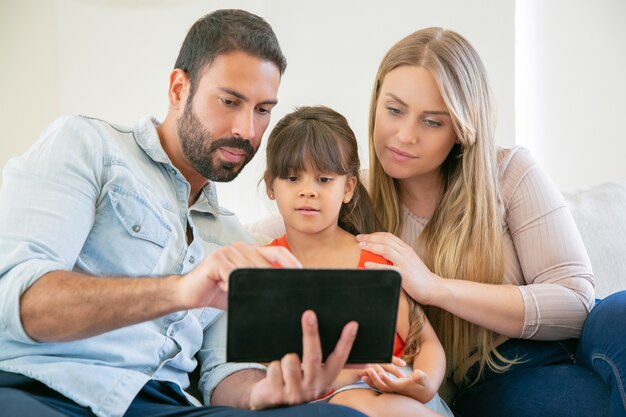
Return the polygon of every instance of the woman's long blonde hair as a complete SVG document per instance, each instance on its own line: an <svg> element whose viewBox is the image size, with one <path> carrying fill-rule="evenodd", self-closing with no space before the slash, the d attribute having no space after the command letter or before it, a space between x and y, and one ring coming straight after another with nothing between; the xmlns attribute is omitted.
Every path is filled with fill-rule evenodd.
<svg viewBox="0 0 626 417"><path fill-rule="evenodd" d="M468 41L457 33L439 28L428 28L416 32L404 38L391 48L381 62L376 77L370 105L369 130L370 170L369 188L374 207L386 229L399 236L403 227L397 181L386 174L376 155L373 136L377 103L381 87L386 75L395 68L406 65L423 67L433 75L451 117L458 141L442 166L443 198L417 242L408 242L419 249L419 254L429 269L439 276L449 279L461 279L500 285L503 281L503 262L502 258L503 220L497 182L497 156L494 142L495 122L495 111L485 69L476 51ZM449 368L454 369L461 365L475 352L479 354L480 376L486 365L495 370L502 370L507 367L497 363L494 358L511 363L498 354L493 343L494 333L460 318L442 309L426 306L425 310L445 349Z"/></svg>

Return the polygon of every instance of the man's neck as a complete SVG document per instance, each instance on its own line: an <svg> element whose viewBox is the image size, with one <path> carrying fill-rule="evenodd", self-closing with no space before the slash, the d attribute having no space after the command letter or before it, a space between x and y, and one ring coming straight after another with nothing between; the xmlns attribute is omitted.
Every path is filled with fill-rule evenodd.
<svg viewBox="0 0 626 417"><path fill-rule="evenodd" d="M161 144L165 152L168 156L171 162L181 173L190 185L190 190L188 203L190 207L199 197L202 190L208 181L192 167L186 161L181 149L175 123L171 118L167 117L161 125L157 126L157 130Z"/></svg>

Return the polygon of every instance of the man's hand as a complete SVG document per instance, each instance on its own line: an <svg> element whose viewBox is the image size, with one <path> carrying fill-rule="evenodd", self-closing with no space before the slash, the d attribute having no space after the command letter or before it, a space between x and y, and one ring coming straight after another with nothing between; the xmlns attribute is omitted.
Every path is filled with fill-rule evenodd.
<svg viewBox="0 0 626 417"><path fill-rule="evenodd" d="M238 242L218 249L205 258L191 271L181 278L181 290L180 294L182 302L189 308L194 308L210 306L225 309L227 302L228 281L230 273L234 270L240 268L269 268L276 262L286 268L302 268L300 262L284 247L259 247Z"/></svg>
<svg viewBox="0 0 626 417"><path fill-rule="evenodd" d="M301 320L303 333L303 356L301 362L296 354L287 354L279 361L274 361L269 364L265 378L253 385L250 394L250 409L261 409L274 407L282 405L293 405L314 400L331 389L338 374L343 369L356 336L358 326L357 322L349 322L344 328L335 349L328 357L325 363L322 363L322 351L319 335L317 319L313 311L308 310L304 312Z"/></svg>

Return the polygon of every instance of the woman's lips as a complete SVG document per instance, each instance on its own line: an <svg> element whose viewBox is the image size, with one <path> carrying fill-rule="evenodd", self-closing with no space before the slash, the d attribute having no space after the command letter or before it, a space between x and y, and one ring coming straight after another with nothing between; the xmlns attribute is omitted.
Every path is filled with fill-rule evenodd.
<svg viewBox="0 0 626 417"><path fill-rule="evenodd" d="M389 147L386 149L388 149L393 159L399 162L416 159L417 157L414 155L400 150L400 149L393 147Z"/></svg>

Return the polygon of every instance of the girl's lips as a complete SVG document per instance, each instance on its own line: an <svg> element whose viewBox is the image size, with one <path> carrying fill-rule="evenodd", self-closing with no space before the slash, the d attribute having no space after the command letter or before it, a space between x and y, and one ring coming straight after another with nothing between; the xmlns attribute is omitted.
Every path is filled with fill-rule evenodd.
<svg viewBox="0 0 626 417"><path fill-rule="evenodd" d="M388 149L393 159L400 162L414 159L418 158L416 156L393 147L389 147L386 149Z"/></svg>
<svg viewBox="0 0 626 417"><path fill-rule="evenodd" d="M296 211L299 213L306 215L310 215L315 214L319 212L319 210L312 207L304 206L306 207L300 207L296 208Z"/></svg>

